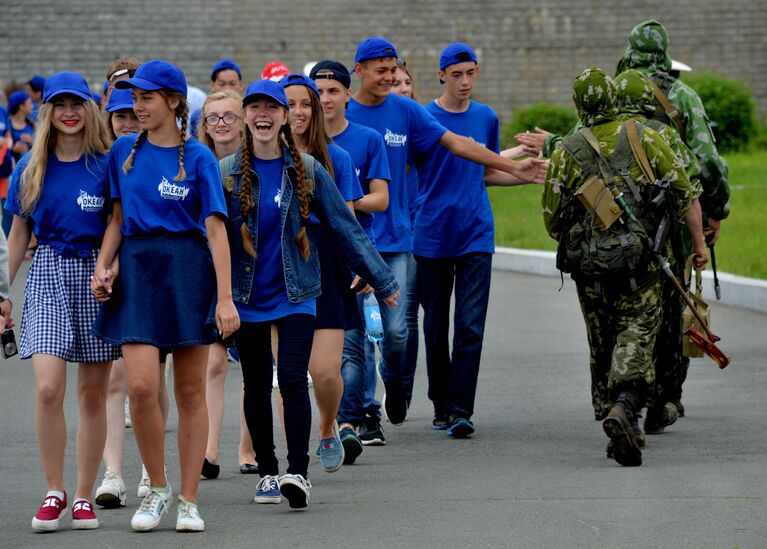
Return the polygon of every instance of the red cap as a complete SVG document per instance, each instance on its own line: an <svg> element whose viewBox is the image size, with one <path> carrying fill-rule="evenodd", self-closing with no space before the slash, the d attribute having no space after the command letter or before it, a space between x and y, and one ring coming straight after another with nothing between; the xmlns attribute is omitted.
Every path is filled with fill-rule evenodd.
<svg viewBox="0 0 767 549"><path fill-rule="evenodd" d="M275 61L265 66L262 72L262 79L268 79L277 82L283 77L291 73L289 69L288 69L286 65L279 61Z"/></svg>

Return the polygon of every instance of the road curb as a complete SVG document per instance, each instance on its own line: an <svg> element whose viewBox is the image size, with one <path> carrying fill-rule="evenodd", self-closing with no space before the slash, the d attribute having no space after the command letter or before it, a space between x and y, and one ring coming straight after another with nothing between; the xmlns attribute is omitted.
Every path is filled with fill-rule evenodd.
<svg viewBox="0 0 767 549"><path fill-rule="evenodd" d="M718 272L722 299L718 303L752 310L762 313L767 313L767 281ZM497 247L493 263L493 269L545 276L559 277L560 273L555 267L555 252ZM704 298L711 304L717 302L714 294L713 275L710 270L703 273L704 282L703 289Z"/></svg>

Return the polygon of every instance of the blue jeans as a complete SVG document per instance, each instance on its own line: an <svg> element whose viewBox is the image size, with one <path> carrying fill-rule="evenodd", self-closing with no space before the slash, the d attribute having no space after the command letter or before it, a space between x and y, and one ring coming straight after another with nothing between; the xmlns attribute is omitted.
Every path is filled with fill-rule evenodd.
<svg viewBox="0 0 767 549"><path fill-rule="evenodd" d="M415 374L417 365L419 342L419 325L418 318L420 303L417 284L417 263L413 254L408 254L408 271L406 297L407 297L406 321L408 329L407 350L407 356L403 378L403 386L405 393L405 398L409 400L412 398Z"/></svg>
<svg viewBox="0 0 767 549"><path fill-rule="evenodd" d="M339 408L338 417L339 423L348 422L356 425L362 422L366 415L377 415L380 404L375 399L376 382L374 345L367 340L363 330L348 330L345 334L342 368L344 391ZM401 296L396 307L390 308L379 301L384 331L384 338L380 344L381 356L381 375L386 381L402 380L407 356L407 347L408 331L405 318L406 304L408 253L380 253L392 271L401 290ZM358 302L361 316L363 296L358 296Z"/></svg>
<svg viewBox="0 0 767 549"><path fill-rule="evenodd" d="M458 257L433 259L416 256L418 264L418 289L424 312L424 336L428 378L429 382L428 395L434 404L435 414L456 415L469 419L473 414L475 397L489 296L492 260L492 253L470 253ZM452 357L449 346L449 324L450 302L455 287L454 331Z"/></svg>

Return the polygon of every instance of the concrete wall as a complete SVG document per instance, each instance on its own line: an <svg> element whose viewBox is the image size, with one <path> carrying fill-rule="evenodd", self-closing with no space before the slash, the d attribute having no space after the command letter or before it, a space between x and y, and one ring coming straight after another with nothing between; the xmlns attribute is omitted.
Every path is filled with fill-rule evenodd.
<svg viewBox="0 0 767 549"><path fill-rule="evenodd" d="M108 64L119 55L131 55L143 60L161 56L182 66L191 84L207 89L211 65L221 57L233 57L243 67L245 80L257 79L264 64L278 58L299 71L305 62L330 57L350 64L358 41L375 33L392 39L415 72L422 102L435 96L440 91L435 72L440 49L453 40L469 41L480 53L482 75L475 92L494 107L505 122L512 109L543 99L570 105L570 84L581 69L595 65L612 72L626 44L627 35L636 22L657 17L670 31L672 56L700 70L706 69L748 82L755 94L761 115L767 111L767 0L663 0L527 0L515 1L483 0L452 2L437 0L392 1L330 0L319 2L304 0L230 0L208 1L132 0L128 2L109 0L31 0L21 3L3 0L0 34L0 79L26 81L32 73L48 74L65 69L80 71L98 88Z"/></svg>

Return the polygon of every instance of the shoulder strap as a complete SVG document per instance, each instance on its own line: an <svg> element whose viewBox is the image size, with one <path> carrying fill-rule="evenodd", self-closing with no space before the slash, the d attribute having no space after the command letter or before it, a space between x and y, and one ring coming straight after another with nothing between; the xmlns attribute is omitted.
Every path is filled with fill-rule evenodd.
<svg viewBox="0 0 767 549"><path fill-rule="evenodd" d="M234 181L231 175L232 168L233 168L236 155L230 155L219 161L219 164L222 180L224 184L224 188L231 193L234 187Z"/></svg>
<svg viewBox="0 0 767 549"><path fill-rule="evenodd" d="M611 180L611 170L607 161L601 151L598 141L592 131L589 127L583 127L578 130L580 133L596 154L598 165L604 181L607 185Z"/></svg>
<svg viewBox="0 0 767 549"><path fill-rule="evenodd" d="M314 157L306 153L300 153L304 164L306 175L307 180L311 181L309 190L312 195L315 189L314 168Z"/></svg>
<svg viewBox="0 0 767 549"><path fill-rule="evenodd" d="M679 111L672 105L666 96L657 85L650 79L650 84L656 99L661 105L669 117L673 122L683 141L686 142L684 125L683 125Z"/></svg>
<svg viewBox="0 0 767 549"><path fill-rule="evenodd" d="M652 168L652 167L642 146L635 120L628 120L625 125L630 146L636 160L645 176L650 184L654 183L657 179Z"/></svg>

